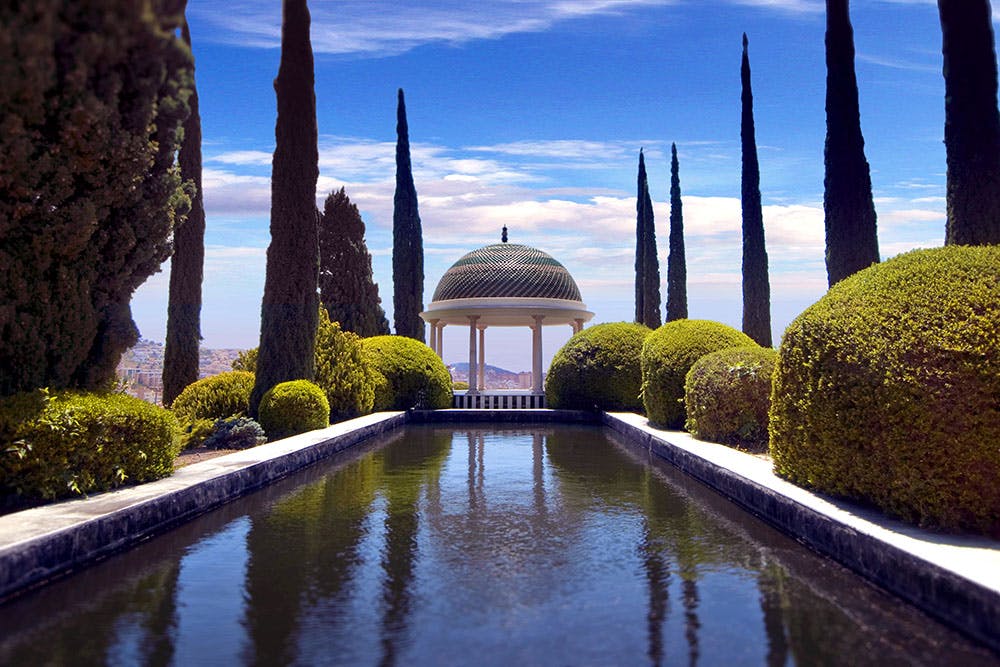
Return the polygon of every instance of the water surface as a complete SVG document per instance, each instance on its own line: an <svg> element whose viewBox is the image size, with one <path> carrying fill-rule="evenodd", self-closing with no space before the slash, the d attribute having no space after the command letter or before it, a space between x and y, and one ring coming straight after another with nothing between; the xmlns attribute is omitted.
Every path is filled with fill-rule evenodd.
<svg viewBox="0 0 1000 667"><path fill-rule="evenodd" d="M504 428L413 426L229 505L128 552L0 608L0 665L40 664L635 665L645 664L770 665L998 664L995 656L747 515L696 482L595 426Z"/></svg>

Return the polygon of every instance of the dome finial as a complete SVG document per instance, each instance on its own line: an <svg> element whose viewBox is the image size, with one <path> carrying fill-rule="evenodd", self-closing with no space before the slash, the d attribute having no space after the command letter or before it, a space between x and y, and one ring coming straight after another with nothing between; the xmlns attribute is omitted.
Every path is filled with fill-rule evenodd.
<svg viewBox="0 0 1000 667"><path fill-rule="evenodd" d="M502 229L502 233L501 240L504 244L508 242L508 232L507 227L505 224Z"/></svg>

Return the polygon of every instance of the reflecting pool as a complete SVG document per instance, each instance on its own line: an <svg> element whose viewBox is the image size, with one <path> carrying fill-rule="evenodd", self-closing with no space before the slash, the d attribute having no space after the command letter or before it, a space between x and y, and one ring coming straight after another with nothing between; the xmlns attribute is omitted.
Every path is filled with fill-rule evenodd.
<svg viewBox="0 0 1000 667"><path fill-rule="evenodd" d="M758 521L694 481L596 426L489 427L411 426L224 507L116 557L0 607L0 664L519 665L776 665L999 664L996 656Z"/></svg>

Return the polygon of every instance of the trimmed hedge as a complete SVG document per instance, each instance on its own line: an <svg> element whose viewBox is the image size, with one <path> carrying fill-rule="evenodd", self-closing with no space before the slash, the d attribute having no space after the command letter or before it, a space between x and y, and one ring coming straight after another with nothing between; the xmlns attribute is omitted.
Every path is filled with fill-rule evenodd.
<svg viewBox="0 0 1000 667"><path fill-rule="evenodd" d="M643 406L640 396L642 379L640 361L643 343L652 330L642 324L620 322L594 325L575 334L554 356L545 381L546 403L552 408L565 409L641 411Z"/></svg>
<svg viewBox="0 0 1000 667"><path fill-rule="evenodd" d="M687 417L685 427L691 434L700 439L734 446L756 452L766 451L768 446L768 418L772 378L778 354L774 349L755 346L730 348L707 354L694 363L686 377L684 399Z"/></svg>
<svg viewBox="0 0 1000 667"><path fill-rule="evenodd" d="M452 381L447 369L439 357L426 345L414 339L402 336L387 335L361 339L366 358L376 372L376 378L374 410L404 410L416 407L424 409L441 409L451 407L452 395Z"/></svg>
<svg viewBox="0 0 1000 667"><path fill-rule="evenodd" d="M201 419L209 420L224 419L247 414L249 407L249 398L254 382L254 374L246 371L230 371L201 379L187 386L171 405L171 409L181 422L189 424Z"/></svg>
<svg viewBox="0 0 1000 667"><path fill-rule="evenodd" d="M149 481L170 475L179 448L177 420L170 411L125 394L103 394L64 392L49 394L46 389L0 398L0 495L19 495L23 500L52 499L107 490L129 483Z"/></svg>
<svg viewBox="0 0 1000 667"><path fill-rule="evenodd" d="M951 247L911 252L864 270L840 282L795 320L785 333L774 378L771 413L771 452L778 474L798 484L870 503L891 514L926 526L974 531L1000 537L1000 281L1000 247Z"/></svg>
<svg viewBox="0 0 1000 667"><path fill-rule="evenodd" d="M370 413L373 407L375 396L376 375L364 353L360 337L353 333L341 330L339 323L330 321L325 308L320 308L315 354L315 383L325 392L330 408L330 422L336 422Z"/></svg>
<svg viewBox="0 0 1000 667"><path fill-rule="evenodd" d="M732 347L752 346L756 344L749 336L733 328L718 322L703 320L682 319L666 323L651 333L644 342L641 357L643 403L650 423L659 427L677 429L684 426L686 415L683 401L685 378L692 365L705 354Z"/></svg>
<svg viewBox="0 0 1000 667"><path fill-rule="evenodd" d="M258 411L259 422L270 441L329 426L330 407L323 390L315 384L306 380L294 380L277 384L266 392L262 398Z"/></svg>

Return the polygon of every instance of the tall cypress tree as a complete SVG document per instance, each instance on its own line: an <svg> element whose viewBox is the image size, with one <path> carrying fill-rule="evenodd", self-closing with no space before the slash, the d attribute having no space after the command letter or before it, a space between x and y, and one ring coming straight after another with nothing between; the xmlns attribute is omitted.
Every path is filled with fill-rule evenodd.
<svg viewBox="0 0 1000 667"><path fill-rule="evenodd" d="M281 54L278 74L274 84L277 98L276 143L272 164L270 243L267 254L265 285L261 314L261 332L255 384L250 399L250 413L255 416L262 395L273 386L288 380L313 378L315 339L318 321L318 213L315 202L318 173L318 146L313 55L310 40L310 16L306 0L284 0Z"/></svg>
<svg viewBox="0 0 1000 667"><path fill-rule="evenodd" d="M855 74L853 32L849 17L848 0L827 0L826 61L827 65L825 165L824 198L826 241L826 262L829 286L879 261L876 218L869 167L864 151L864 139L861 131L857 83Z"/></svg>
<svg viewBox="0 0 1000 667"><path fill-rule="evenodd" d="M178 156L181 178L193 184L194 190L191 199L191 208L186 221L174 231L174 250L171 260L167 325L163 372L163 403L169 406L185 387L199 378L200 315L202 299L205 217L203 202L202 178L201 132L197 90L193 79L189 101L190 113L183 126L184 136ZM188 23L185 18L182 28L182 38L190 49L191 41Z"/></svg>
<svg viewBox="0 0 1000 667"><path fill-rule="evenodd" d="M636 321L652 328L660 327L660 313L659 268L656 245L654 216L643 152L640 149L639 166L637 181L637 234L636 257Z"/></svg>
<svg viewBox="0 0 1000 667"><path fill-rule="evenodd" d="M683 215L676 144L671 145L671 185L670 194L671 200L668 265L666 318L668 322L681 319L686 319L688 315L686 285L686 263L683 230Z"/></svg>
<svg viewBox="0 0 1000 667"><path fill-rule="evenodd" d="M190 205L175 162L190 91L191 53L177 32L183 21L183 0L120 0L91 3L39 0L25 3L0 3L0 82L0 120L0 256L0 395L37 388L98 387L111 380L122 353L139 338L129 305L133 293L170 256L170 235Z"/></svg>
<svg viewBox="0 0 1000 667"><path fill-rule="evenodd" d="M396 187L394 197L393 232L393 295L395 333L425 342L425 326L418 314L423 310L423 286L424 280L422 235L417 198L412 172L404 96L403 89L398 89L396 165Z"/></svg>
<svg viewBox="0 0 1000 667"><path fill-rule="evenodd" d="M357 207L351 202L343 187L339 191L330 193L326 200L319 230L320 266L319 277L320 299L331 320L340 323L341 329L365 337L388 334L389 328L372 274L372 259L364 240L365 226Z"/></svg>
<svg viewBox="0 0 1000 667"><path fill-rule="evenodd" d="M768 268L759 184L760 178L753 113L753 100L748 52L748 39L744 32L741 68L742 96L741 142L742 146L742 229L743 241L742 264L743 308L742 330L762 346L770 347L772 343Z"/></svg>
<svg viewBox="0 0 1000 667"><path fill-rule="evenodd" d="M946 244L973 245L1000 244L1000 116L997 105L997 68L989 0L937 0L943 37L943 71L945 82L945 139L947 162L947 211Z"/></svg>

